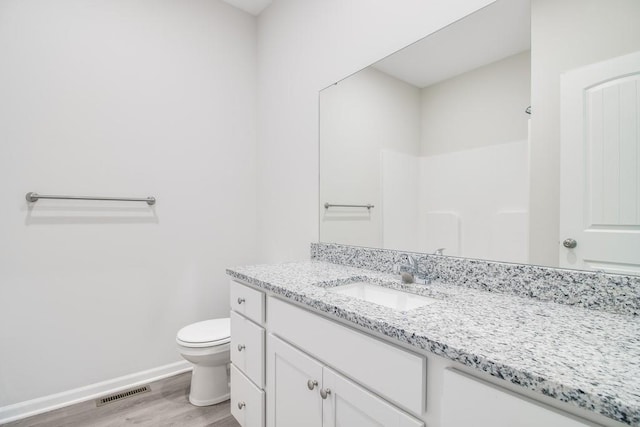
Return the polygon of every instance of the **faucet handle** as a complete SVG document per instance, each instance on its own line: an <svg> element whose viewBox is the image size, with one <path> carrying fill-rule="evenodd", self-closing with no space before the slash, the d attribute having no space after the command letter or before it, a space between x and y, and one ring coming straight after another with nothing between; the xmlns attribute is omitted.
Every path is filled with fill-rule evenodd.
<svg viewBox="0 0 640 427"><path fill-rule="evenodd" d="M409 265L411 269L417 270L418 266L418 262L414 256L410 254L406 254Z"/></svg>
<svg viewBox="0 0 640 427"><path fill-rule="evenodd" d="M416 268L415 273L416 279L416 283L425 284L431 283L434 270L434 259L427 255L422 255L416 262Z"/></svg>

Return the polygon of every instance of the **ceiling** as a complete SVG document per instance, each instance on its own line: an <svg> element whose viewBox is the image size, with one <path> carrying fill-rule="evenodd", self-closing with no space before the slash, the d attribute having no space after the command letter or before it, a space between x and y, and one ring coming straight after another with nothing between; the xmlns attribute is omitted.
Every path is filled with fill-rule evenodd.
<svg viewBox="0 0 640 427"><path fill-rule="evenodd" d="M272 3L272 0L223 0L227 3L233 6L251 14L256 16L260 14L264 9Z"/></svg>
<svg viewBox="0 0 640 427"><path fill-rule="evenodd" d="M507 57L530 49L530 0L499 0L477 12L399 51L376 63L373 67L417 87L422 88Z"/></svg>

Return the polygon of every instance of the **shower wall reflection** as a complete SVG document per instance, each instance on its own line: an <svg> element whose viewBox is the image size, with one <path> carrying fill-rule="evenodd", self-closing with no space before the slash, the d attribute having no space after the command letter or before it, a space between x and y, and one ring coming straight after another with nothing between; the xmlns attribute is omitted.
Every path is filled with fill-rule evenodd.
<svg viewBox="0 0 640 427"><path fill-rule="evenodd" d="M321 92L321 201L375 204L375 209L341 208L321 209L321 240L376 247L431 252L443 247L448 255L527 262L528 234L527 128L530 85L530 54L526 50L420 88L420 82L406 82L374 66L366 69Z"/></svg>

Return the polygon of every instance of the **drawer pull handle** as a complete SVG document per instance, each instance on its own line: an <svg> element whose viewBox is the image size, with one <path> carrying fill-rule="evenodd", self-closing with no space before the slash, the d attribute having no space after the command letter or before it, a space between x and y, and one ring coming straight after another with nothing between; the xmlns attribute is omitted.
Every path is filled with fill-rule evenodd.
<svg viewBox="0 0 640 427"><path fill-rule="evenodd" d="M241 304L245 302L245 299L241 297L238 297L237 302L239 304Z"/></svg>
<svg viewBox="0 0 640 427"><path fill-rule="evenodd" d="M315 380L311 380L311 379L307 381L307 386L309 390L313 390L318 384L319 383Z"/></svg>
<svg viewBox="0 0 640 427"><path fill-rule="evenodd" d="M238 402L238 409L241 410L246 406L245 402Z"/></svg>
<svg viewBox="0 0 640 427"><path fill-rule="evenodd" d="M329 395L331 394L331 390L329 388L325 388L320 390L320 394L322 398L323 399L327 399L328 395Z"/></svg>
<svg viewBox="0 0 640 427"><path fill-rule="evenodd" d="M240 353L243 349L245 349L245 345L239 344L238 344L237 348Z"/></svg>

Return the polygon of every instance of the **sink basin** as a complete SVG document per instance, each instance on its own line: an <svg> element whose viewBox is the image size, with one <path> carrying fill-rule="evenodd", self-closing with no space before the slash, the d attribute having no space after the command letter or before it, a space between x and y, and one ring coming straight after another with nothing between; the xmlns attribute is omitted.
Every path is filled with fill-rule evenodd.
<svg viewBox="0 0 640 427"><path fill-rule="evenodd" d="M434 299L395 289L373 284L368 282L355 282L344 285L342 285L327 289L328 291L348 296L402 311L410 310L427 305L436 301Z"/></svg>

